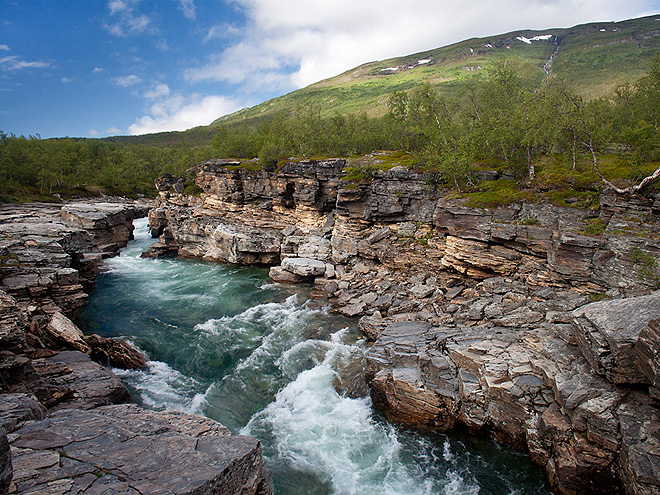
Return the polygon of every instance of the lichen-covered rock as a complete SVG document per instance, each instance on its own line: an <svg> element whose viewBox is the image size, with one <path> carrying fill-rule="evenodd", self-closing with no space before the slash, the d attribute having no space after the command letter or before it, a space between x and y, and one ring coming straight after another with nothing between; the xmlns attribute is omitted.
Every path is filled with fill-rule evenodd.
<svg viewBox="0 0 660 495"><path fill-rule="evenodd" d="M99 407L91 411L71 410L60 411L41 421L27 423L13 433L11 445L14 467L12 489L25 494L49 493L54 494L85 493L153 493L185 495L251 495L271 493L266 471L262 465L260 443L251 437L231 436L226 428L209 419L184 413L169 411L160 413L141 409L133 405Z"/></svg>

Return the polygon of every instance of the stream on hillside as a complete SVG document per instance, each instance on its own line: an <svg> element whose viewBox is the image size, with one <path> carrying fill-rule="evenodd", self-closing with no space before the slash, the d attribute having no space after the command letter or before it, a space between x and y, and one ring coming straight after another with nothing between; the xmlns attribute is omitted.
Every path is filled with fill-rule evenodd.
<svg viewBox="0 0 660 495"><path fill-rule="evenodd" d="M270 283L265 268L231 266L186 259L143 259L139 256L151 243L145 218L136 221L135 239L124 249L119 257L107 260L107 271L100 275L79 323L84 332L127 339L146 353L150 360L146 369L134 371L114 370L128 385L135 403L157 410L168 408L205 415L220 422L236 433L251 435L261 440L275 495L313 495L549 494L542 470L530 462L526 455L488 441L464 436L423 433L388 423L372 406L369 396L356 393L356 380L368 347L357 328L357 322L308 305L305 288Z"/></svg>

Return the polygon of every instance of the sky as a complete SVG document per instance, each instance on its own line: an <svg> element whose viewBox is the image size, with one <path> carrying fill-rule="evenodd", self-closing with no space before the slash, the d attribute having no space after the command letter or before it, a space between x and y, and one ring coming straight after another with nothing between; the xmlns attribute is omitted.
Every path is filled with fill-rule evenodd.
<svg viewBox="0 0 660 495"><path fill-rule="evenodd" d="M237 0L0 0L0 130L18 135L49 137L98 137L180 130L207 124L221 116L292 91L366 63L437 48L469 38L500 34L516 30L568 27L587 22L615 21L660 13L660 0Z"/></svg>

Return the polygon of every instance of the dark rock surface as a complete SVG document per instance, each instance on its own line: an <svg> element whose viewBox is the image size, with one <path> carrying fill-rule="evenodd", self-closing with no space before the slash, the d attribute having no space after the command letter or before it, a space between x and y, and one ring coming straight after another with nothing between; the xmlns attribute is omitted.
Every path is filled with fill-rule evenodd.
<svg viewBox="0 0 660 495"><path fill-rule="evenodd" d="M166 411L161 413L143 410L134 405L105 406L88 411L66 410L54 413L44 420L26 423L10 435L14 470L14 474L11 491L26 494L63 494L84 493L232 495L270 494L270 485L261 460L261 449L259 443L250 437L232 436L224 427L209 419L180 412Z"/></svg>
<svg viewBox="0 0 660 495"><path fill-rule="evenodd" d="M0 394L0 425L6 432L13 431L18 424L25 421L45 419L47 412L46 408L33 395L17 393L19 394Z"/></svg>
<svg viewBox="0 0 660 495"><path fill-rule="evenodd" d="M126 342L113 339L107 339L95 334L86 336L85 335L84 340L91 349L91 357L97 362L101 363L106 366L123 369L136 369L144 367L147 362L146 356Z"/></svg>
<svg viewBox="0 0 660 495"><path fill-rule="evenodd" d="M36 395L52 410L67 408L91 409L100 406L127 402L131 399L128 391L122 381L108 369L91 360L90 356L79 351L65 351L48 358L32 360L33 367L46 385L47 396Z"/></svg>

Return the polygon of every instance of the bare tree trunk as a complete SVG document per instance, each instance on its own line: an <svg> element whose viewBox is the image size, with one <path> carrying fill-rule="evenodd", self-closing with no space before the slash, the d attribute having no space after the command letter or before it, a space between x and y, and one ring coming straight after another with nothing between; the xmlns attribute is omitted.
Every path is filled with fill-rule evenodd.
<svg viewBox="0 0 660 495"><path fill-rule="evenodd" d="M574 134L573 146L572 155L573 161L572 170L576 170L576 138Z"/></svg>

